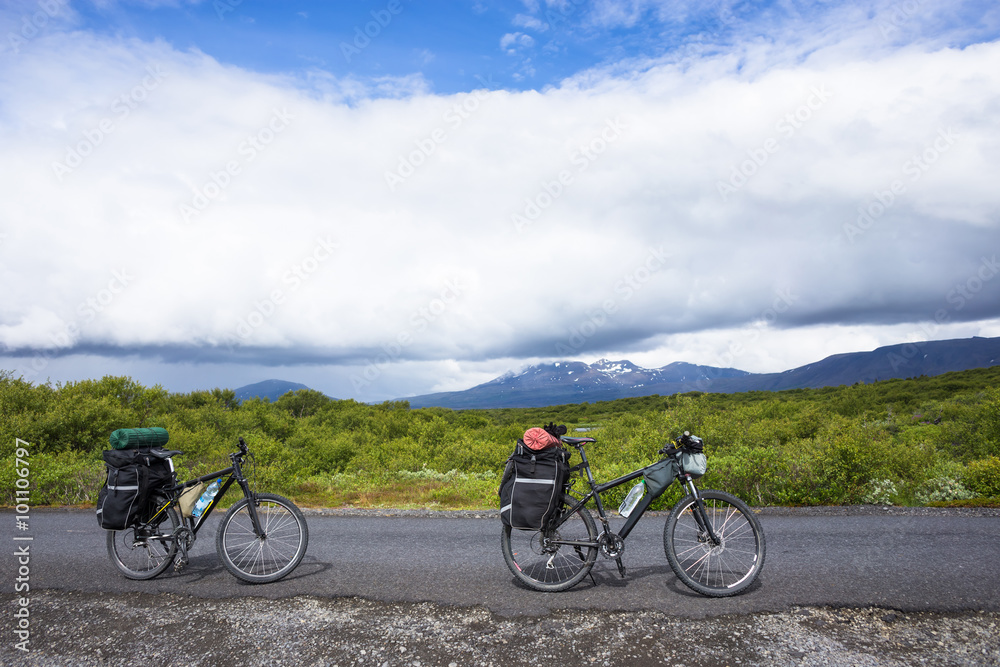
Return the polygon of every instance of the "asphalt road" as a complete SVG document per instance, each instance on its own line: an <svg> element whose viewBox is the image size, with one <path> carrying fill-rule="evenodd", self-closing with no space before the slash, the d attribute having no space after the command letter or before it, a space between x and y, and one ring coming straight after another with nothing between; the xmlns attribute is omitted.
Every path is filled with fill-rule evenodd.
<svg viewBox="0 0 1000 667"><path fill-rule="evenodd" d="M188 567L178 574L170 571L151 581L129 581L120 575L107 557L104 532L98 528L91 511L31 510L30 589L89 593L166 592L199 598L289 598L303 594L325 598L358 597L381 602L429 602L451 606L481 606L501 616L544 615L553 610L652 610L688 618L784 611L798 607L880 607L907 611L1000 611L1000 517L941 512L918 515L837 513L833 515L761 513L768 555L761 575L754 587L734 598L711 599L695 594L677 581L664 557L662 545L663 514L645 516L627 540L623 559L628 569L627 579L620 579L613 561L600 558L590 578L566 593L543 594L520 587L507 570L499 546L500 522L494 518L307 515L310 534L309 550L298 569L280 582L257 586L240 583L223 568L215 551L216 518L200 533ZM17 559L7 547L0 558L0 580L10 583L16 578ZM14 513L2 511L0 518L9 548L13 543Z"/></svg>

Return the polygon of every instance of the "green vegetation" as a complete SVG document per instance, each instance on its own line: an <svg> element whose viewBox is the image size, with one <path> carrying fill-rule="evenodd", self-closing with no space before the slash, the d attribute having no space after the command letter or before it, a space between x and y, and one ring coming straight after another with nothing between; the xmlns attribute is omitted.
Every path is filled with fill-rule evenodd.
<svg viewBox="0 0 1000 667"><path fill-rule="evenodd" d="M35 385L0 371L0 504L14 504L16 438L30 442L31 504L92 504L104 478L101 451L108 448L108 436L116 428L162 426L170 432L170 447L185 452L174 460L183 479L225 467L239 435L244 436L255 454L258 488L316 506L467 508L497 507L496 491L504 462L524 429L551 421L592 428L597 441L587 451L598 478L606 480L655 461L657 449L670 437L688 429L705 439L710 467L702 485L732 492L754 505L996 503L1000 493L1000 366L944 375L831 388L733 394L692 393L540 408L454 411L440 408L410 409L405 401L373 405L330 399L310 389L287 394L274 402L252 400L239 403L230 389L171 394L159 387L146 388L124 376L54 385ZM681 492L675 484L653 509L673 504Z"/></svg>

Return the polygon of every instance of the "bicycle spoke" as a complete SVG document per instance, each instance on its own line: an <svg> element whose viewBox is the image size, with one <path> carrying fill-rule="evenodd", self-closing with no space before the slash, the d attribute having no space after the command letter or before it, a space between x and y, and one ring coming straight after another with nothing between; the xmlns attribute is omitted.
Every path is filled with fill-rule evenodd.
<svg viewBox="0 0 1000 667"><path fill-rule="evenodd" d="M254 531L248 505L244 501L228 514L217 538L217 545L224 562L233 574L248 581L257 582L273 581L295 568L304 554L307 535L304 521L290 502L277 496L261 494L256 510L262 533L259 537Z"/></svg>
<svg viewBox="0 0 1000 667"><path fill-rule="evenodd" d="M690 496L679 504L668 520L664 533L664 546L672 567L679 578L691 588L707 595L719 596L730 595L743 589L755 579L762 565L764 550L763 537L748 508L736 498L722 492L706 491L701 494L705 509L705 519L718 542L714 542L699 520L694 500Z"/></svg>
<svg viewBox="0 0 1000 667"><path fill-rule="evenodd" d="M177 548L173 535L180 522L174 508L169 508L157 517L155 523L145 524L119 531L108 531L107 547L110 558L120 572L130 579L150 579L160 574L167 569L175 557Z"/></svg>
<svg viewBox="0 0 1000 667"><path fill-rule="evenodd" d="M596 530L588 513L582 509L569 515L557 529L546 532L513 530L506 526L501 537L502 548L508 566L517 579L534 589L549 591L564 590L578 583L592 567L597 555ZM565 541L590 544L595 544L591 547L583 547L578 544L560 544Z"/></svg>

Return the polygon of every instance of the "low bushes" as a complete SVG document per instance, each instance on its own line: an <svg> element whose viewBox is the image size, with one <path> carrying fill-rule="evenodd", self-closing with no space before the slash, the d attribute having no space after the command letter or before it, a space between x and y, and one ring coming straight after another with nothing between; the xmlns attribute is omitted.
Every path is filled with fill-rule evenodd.
<svg viewBox="0 0 1000 667"><path fill-rule="evenodd" d="M245 437L255 455L258 488L293 497L303 504L462 508L495 507L497 476L523 430L552 421L586 423L598 441L586 449L596 475L603 482L653 462L668 439L688 429L705 439L710 469L700 485L730 491L754 505L877 504L923 504L1000 496L1000 367L941 376L847 387L724 395L693 393L547 408L455 411L437 408L413 410L404 402L375 405L333 400L307 389L274 401L237 401L230 389L170 395L159 387L145 388L125 377L60 385L32 385L0 371L0 504L14 504L16 438L29 442L33 504L78 504L92 502L104 478L100 454L111 431L119 427L164 426L170 433L169 447L185 452L174 459L183 479L226 467L239 435ZM607 507L617 506L629 484L607 494ZM653 508L671 504L681 492L676 485Z"/></svg>

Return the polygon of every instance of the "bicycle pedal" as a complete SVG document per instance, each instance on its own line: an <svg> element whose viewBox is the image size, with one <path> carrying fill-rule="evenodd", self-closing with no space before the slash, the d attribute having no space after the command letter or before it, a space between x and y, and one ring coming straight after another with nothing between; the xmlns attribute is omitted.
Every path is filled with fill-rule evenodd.
<svg viewBox="0 0 1000 667"><path fill-rule="evenodd" d="M626 579L626 568L622 562L621 558L617 558L616 561L617 567L621 577Z"/></svg>
<svg viewBox="0 0 1000 667"><path fill-rule="evenodd" d="M174 571L179 572L189 563L188 559L177 559L174 563Z"/></svg>

